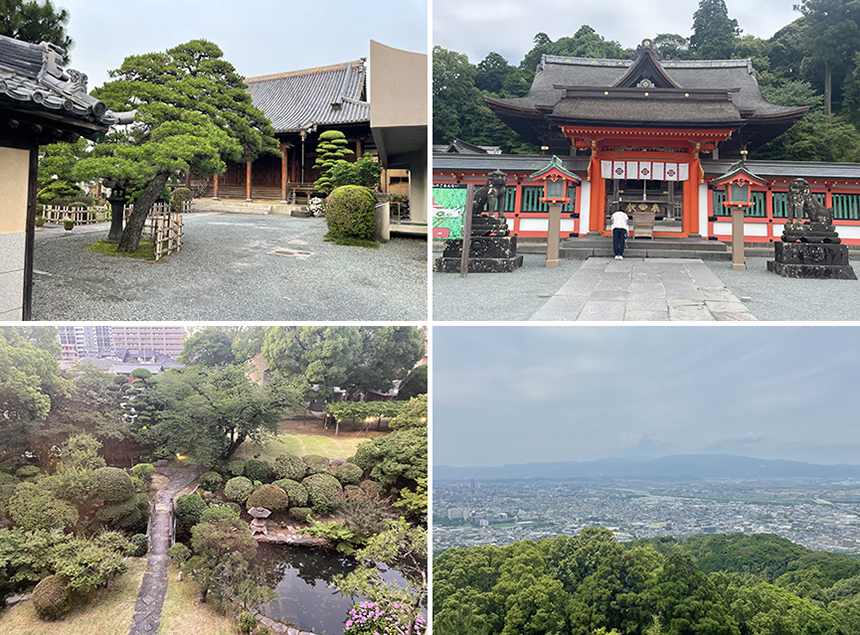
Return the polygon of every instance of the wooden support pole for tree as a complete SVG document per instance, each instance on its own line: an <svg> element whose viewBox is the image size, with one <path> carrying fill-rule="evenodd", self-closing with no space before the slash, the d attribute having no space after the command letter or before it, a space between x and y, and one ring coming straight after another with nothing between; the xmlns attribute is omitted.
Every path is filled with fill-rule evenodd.
<svg viewBox="0 0 860 635"><path fill-rule="evenodd" d="M213 200L219 200L218 192L219 188L219 175L215 173L214 178L214 185Z"/></svg>
<svg viewBox="0 0 860 635"><path fill-rule="evenodd" d="M287 160L287 146L284 144L281 145L282 157L281 167L282 173L281 177L282 203L287 203L287 185L288 181L287 174L287 169L288 165Z"/></svg>

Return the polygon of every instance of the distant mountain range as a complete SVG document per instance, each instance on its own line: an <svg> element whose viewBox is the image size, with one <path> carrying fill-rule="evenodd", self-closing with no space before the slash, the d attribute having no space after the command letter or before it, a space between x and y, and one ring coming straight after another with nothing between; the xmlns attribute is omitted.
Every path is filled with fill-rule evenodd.
<svg viewBox="0 0 860 635"><path fill-rule="evenodd" d="M768 460L724 454L707 454L703 455L672 455L656 459L642 458L612 458L583 462L576 461L520 464L497 467L454 467L442 465L434 466L433 478L438 481L477 480L566 479L612 479L681 480L715 478L759 479L764 478L860 478L860 465L821 465L785 460Z"/></svg>

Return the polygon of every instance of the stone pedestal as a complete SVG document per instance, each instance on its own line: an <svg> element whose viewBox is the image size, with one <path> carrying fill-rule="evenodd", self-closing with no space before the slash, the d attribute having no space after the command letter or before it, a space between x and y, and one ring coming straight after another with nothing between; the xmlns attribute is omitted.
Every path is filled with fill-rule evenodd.
<svg viewBox="0 0 860 635"><path fill-rule="evenodd" d="M848 249L846 245L829 242L816 243L806 242L776 242L774 246L774 260L766 262L768 270L784 277L803 278L844 279L857 279L855 273L848 260Z"/></svg>
<svg viewBox="0 0 860 635"><path fill-rule="evenodd" d="M516 254L516 236L480 236L472 235L470 240L468 273L477 273L511 272L518 268L522 265L523 257ZM434 272L459 273L461 264L462 246L462 239L446 239L443 256L434 260Z"/></svg>

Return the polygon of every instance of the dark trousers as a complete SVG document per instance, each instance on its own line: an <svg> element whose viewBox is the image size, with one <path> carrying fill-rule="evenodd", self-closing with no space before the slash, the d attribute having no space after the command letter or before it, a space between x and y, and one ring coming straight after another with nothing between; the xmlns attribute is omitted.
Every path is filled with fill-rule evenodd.
<svg viewBox="0 0 860 635"><path fill-rule="evenodd" d="M627 230L620 228L614 228L613 231L613 246L614 256L623 255Z"/></svg>

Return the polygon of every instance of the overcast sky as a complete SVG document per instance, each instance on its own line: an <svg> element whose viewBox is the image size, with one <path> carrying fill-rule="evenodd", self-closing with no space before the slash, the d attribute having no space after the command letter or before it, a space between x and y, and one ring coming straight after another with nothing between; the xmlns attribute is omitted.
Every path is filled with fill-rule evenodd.
<svg viewBox="0 0 860 635"><path fill-rule="evenodd" d="M710 326L496 327L435 327L433 334L433 464L456 466L494 466L527 462L583 461L622 456L657 457L681 453L727 453L759 458L797 460L823 464L860 463L860 436L858 396L860 329L853 327Z"/></svg>
<svg viewBox="0 0 860 635"><path fill-rule="evenodd" d="M107 71L118 68L126 56L163 51L193 39L206 39L218 45L240 74L249 77L304 69L350 61L369 56L369 41L373 39L389 46L415 52L428 52L427 0L313 0L54 0L55 6L67 9L71 17L66 31L77 42L71 53L70 67L88 74L90 89L102 85L108 78Z"/></svg>
<svg viewBox="0 0 860 635"><path fill-rule="evenodd" d="M527 2L523 0L433 0L433 44L468 55L471 62L477 65L491 50L500 53L512 65L517 65L533 46L532 38L539 32L544 32L554 41L562 37L572 36L584 24L591 26L605 39L619 41L624 48L634 48L644 39L663 33L675 33L689 38L698 0L600 0L593 2L578 0L554 0L546 2ZM730 18L737 19L744 33L766 39L801 15L791 9L798 0L725 0Z"/></svg>

